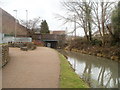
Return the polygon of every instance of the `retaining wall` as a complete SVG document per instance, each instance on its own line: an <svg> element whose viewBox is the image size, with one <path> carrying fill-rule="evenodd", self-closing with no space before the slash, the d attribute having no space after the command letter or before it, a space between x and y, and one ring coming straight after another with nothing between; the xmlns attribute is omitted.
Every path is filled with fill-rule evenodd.
<svg viewBox="0 0 120 90"><path fill-rule="evenodd" d="M8 45L1 45L0 48L0 57L1 61L0 62L3 67L9 60L9 49Z"/></svg>

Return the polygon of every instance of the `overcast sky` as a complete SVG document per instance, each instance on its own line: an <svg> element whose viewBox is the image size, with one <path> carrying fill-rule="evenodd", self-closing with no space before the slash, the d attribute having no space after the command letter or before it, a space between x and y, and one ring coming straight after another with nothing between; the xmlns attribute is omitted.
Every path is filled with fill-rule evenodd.
<svg viewBox="0 0 120 90"><path fill-rule="evenodd" d="M65 25L67 26L62 25L62 21L60 21L55 18L55 14L58 14L65 15L63 14L64 12L62 8L62 6L60 2L64 0L0 0L1 1L0 4L3 9L12 15L15 16L15 12L12 10L18 10L17 15L18 19L21 20L19 19L24 20L22 19L26 20L26 11L24 10L28 10L28 19L36 18L37 17L41 17L41 19L45 19L48 23L49 29L52 30L66 30L66 26L68 30L67 31L69 32L73 30L72 25L71 26L69 25ZM84 33L80 30L78 32L77 30L77 35L82 35L82 37ZM74 27L74 22L73 25Z"/></svg>
<svg viewBox="0 0 120 90"><path fill-rule="evenodd" d="M17 15L18 19L26 19L26 11L24 10L28 10L28 18L30 19L38 17L42 17L40 18L43 19L47 20L50 30L64 30L65 28L65 26L61 26L62 24L63 23L59 21L55 18L55 14L59 13L63 13L62 12L60 1L62 0L1 0L2 3L1 4L2 6L1 7L6 11L12 15L15 16L15 12L12 10L18 10Z"/></svg>

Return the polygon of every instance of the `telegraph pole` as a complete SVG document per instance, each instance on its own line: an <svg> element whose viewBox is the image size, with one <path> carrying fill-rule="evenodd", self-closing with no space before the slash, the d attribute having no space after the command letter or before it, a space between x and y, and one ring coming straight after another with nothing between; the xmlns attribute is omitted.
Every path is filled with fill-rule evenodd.
<svg viewBox="0 0 120 90"><path fill-rule="evenodd" d="M74 13L74 26L75 38L76 36L76 17Z"/></svg>
<svg viewBox="0 0 120 90"><path fill-rule="evenodd" d="M74 27L75 37L74 40L76 37L76 17L74 13ZM74 71L76 68L76 60L74 60Z"/></svg>
<svg viewBox="0 0 120 90"><path fill-rule="evenodd" d="M17 10L12 10L16 12L15 21L15 41L16 43L16 39L17 31Z"/></svg>
<svg viewBox="0 0 120 90"><path fill-rule="evenodd" d="M26 10L26 30L27 32L28 24L28 10ZM28 32L27 35L28 37Z"/></svg>
<svg viewBox="0 0 120 90"><path fill-rule="evenodd" d="M26 30L28 26L28 10L26 10Z"/></svg>

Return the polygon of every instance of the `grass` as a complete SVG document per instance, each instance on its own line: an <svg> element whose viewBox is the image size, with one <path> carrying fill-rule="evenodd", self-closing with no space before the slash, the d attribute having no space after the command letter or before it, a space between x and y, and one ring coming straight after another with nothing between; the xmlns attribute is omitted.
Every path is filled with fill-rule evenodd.
<svg viewBox="0 0 120 90"><path fill-rule="evenodd" d="M59 57L60 55L61 65L60 78L60 88L88 88L90 87L86 84L88 83L86 83L81 79L79 77L74 71L71 67L70 65L63 55L60 54Z"/></svg>
<svg viewBox="0 0 120 90"><path fill-rule="evenodd" d="M4 43L0 43L0 45L9 45L5 43Z"/></svg>

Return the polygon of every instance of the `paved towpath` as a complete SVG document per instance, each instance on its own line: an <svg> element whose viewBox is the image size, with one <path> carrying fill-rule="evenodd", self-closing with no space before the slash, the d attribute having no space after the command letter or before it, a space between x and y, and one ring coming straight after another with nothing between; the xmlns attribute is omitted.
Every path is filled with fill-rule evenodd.
<svg viewBox="0 0 120 90"><path fill-rule="evenodd" d="M35 50L31 51L22 51L18 48L10 48L10 60L8 64L3 68L3 81L2 79L3 84L3 88L57 88L59 87L59 83L60 65L60 61L58 55L58 53L54 50L49 48L43 47L39 47Z"/></svg>

